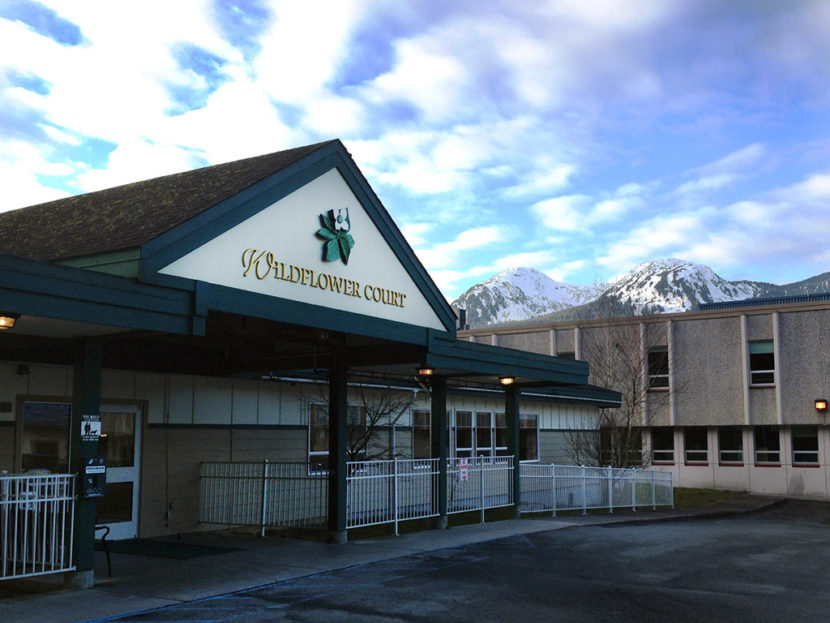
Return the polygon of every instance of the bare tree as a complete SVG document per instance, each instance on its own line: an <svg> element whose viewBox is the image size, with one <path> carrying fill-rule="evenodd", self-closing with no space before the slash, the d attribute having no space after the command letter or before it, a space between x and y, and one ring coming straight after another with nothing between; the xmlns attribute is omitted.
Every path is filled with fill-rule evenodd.
<svg viewBox="0 0 830 623"><path fill-rule="evenodd" d="M404 415L411 410L415 397L415 392L386 386L369 388L360 384L358 391L360 401L359 416L364 422L352 422L352 409L349 415L349 433L347 437L347 450L350 460L368 460L391 459L398 456L394 435L395 427Z"/></svg>
<svg viewBox="0 0 830 623"><path fill-rule="evenodd" d="M579 431L568 438L568 457L577 464L607 465L614 467L627 467L649 463L642 447L642 429L650 424L651 418L668 404L669 396L668 377L666 373L664 388L662 371L668 364L667 353L645 349L639 323L630 319L612 319L581 329L581 358L590 363L590 379L593 384L618 391L623 395L620 409L599 409L599 431Z"/></svg>
<svg viewBox="0 0 830 623"><path fill-rule="evenodd" d="M362 383L350 387L350 397L356 397L357 401L351 401L347 409L347 424L346 449L348 461L365 461L396 458L399 454L395 445L395 428L400 420L410 411L415 399L415 391L383 385ZM320 402L325 402L329 399L325 389L321 387Z"/></svg>

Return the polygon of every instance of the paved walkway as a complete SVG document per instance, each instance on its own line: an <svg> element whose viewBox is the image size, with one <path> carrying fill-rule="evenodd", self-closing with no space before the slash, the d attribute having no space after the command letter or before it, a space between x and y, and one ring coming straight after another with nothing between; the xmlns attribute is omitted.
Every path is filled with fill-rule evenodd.
<svg viewBox="0 0 830 623"><path fill-rule="evenodd" d="M436 530L352 541L346 544L329 544L282 538L267 538L225 533L206 533L186 535L183 539L187 544L228 549L217 553L183 560L139 555L112 554L113 576L108 578L104 553L96 552L96 585L93 589L73 591L59 589L59 578L0 582L0 622L69 622L97 620L243 590L328 571L420 553L536 532L558 530L587 525L658 521L723 516L757 511L778 503L780 499L761 496L744 495L718 506L686 512L678 511L618 512L612 515L597 515L535 518L466 525L440 531Z"/></svg>

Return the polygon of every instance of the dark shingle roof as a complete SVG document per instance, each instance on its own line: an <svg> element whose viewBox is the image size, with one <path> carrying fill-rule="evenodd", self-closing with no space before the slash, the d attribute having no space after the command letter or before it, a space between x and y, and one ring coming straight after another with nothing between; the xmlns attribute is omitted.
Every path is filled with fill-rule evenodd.
<svg viewBox="0 0 830 623"><path fill-rule="evenodd" d="M210 208L334 141L320 143L133 183L105 190L70 197L0 214L0 253L47 261L63 259L137 247Z"/></svg>

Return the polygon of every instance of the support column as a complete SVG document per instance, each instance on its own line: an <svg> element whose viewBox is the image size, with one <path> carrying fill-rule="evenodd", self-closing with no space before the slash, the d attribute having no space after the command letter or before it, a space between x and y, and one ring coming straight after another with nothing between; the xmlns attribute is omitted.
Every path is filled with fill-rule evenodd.
<svg viewBox="0 0 830 623"><path fill-rule="evenodd" d="M346 518L347 488L346 476L347 448L347 365L341 350L335 354L334 361L329 376L329 484L328 517L329 541L335 543L347 543Z"/></svg>
<svg viewBox="0 0 830 623"><path fill-rule="evenodd" d="M518 389L511 386L506 389L505 394L505 413L508 432L507 446L508 448L508 454L514 457L513 485L515 510L516 518L520 517L520 452L519 415L520 393Z"/></svg>
<svg viewBox="0 0 830 623"><path fill-rule="evenodd" d="M431 384L431 457L439 459L438 496L438 516L435 520L435 529L446 529L448 524L447 503L447 419L446 396L446 379L442 377L433 377Z"/></svg>
<svg viewBox="0 0 830 623"><path fill-rule="evenodd" d="M97 438L93 441L82 439L82 424L84 415L100 416L101 376L101 366L102 350L100 340L83 340L79 346L77 358L73 370L73 401L70 420L70 432L69 472L77 474L78 495L75 507L73 552L76 570L65 574L63 583L70 588L91 588L94 584L94 550L96 511L96 498L83 498L84 458L98 456L99 446Z"/></svg>

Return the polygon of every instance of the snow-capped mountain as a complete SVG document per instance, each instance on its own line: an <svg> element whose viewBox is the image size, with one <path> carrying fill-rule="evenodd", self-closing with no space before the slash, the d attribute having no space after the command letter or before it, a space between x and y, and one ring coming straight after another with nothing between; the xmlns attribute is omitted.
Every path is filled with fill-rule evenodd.
<svg viewBox="0 0 830 623"><path fill-rule="evenodd" d="M505 271L471 288L452 304L455 309L466 308L466 323L473 328L496 323L600 318L612 315L633 315L680 312L696 308L699 304L761 298L830 292L830 272L794 283L782 285L751 281L727 281L706 266L678 259L662 259L642 264L609 286L582 286L556 282L540 272L529 268L518 268Z"/></svg>
<svg viewBox="0 0 830 623"><path fill-rule="evenodd" d="M745 281L731 282L720 277L707 266L676 259L662 259L641 264L602 293L601 298L639 314L680 312L690 310L702 303L708 303L748 299L767 295L772 284Z"/></svg>
<svg viewBox="0 0 830 623"><path fill-rule="evenodd" d="M451 304L457 309L467 307L467 323L471 326L480 326L488 324L524 320L586 303L594 299L604 290L606 286L583 286L561 283L536 270L529 268L513 268L502 272L482 283L474 286Z"/></svg>

